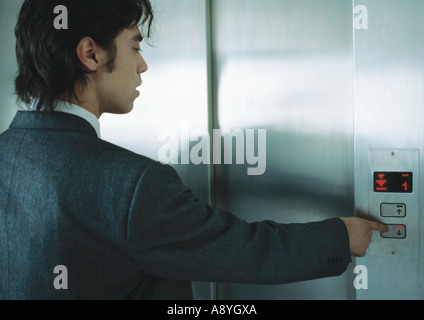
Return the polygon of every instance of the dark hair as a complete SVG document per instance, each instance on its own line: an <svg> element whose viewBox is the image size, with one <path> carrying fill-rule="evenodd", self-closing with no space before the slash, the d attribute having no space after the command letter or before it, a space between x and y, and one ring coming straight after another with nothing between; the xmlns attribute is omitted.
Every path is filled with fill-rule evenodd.
<svg viewBox="0 0 424 320"><path fill-rule="evenodd" d="M107 65L107 71L112 73L117 52L115 39L124 29L139 26L147 27L147 37L150 37L150 31L153 19L152 7L149 0L25 0L20 12L15 29L16 43L16 53L18 65L18 71L15 81L15 91L17 95L17 103L23 102L27 105L31 103L31 99L38 99L35 110L51 112L56 108L58 97L67 91L69 95L69 102L74 97L78 100L74 88L77 81L81 81L85 87L88 79L87 75L89 72L83 69L76 53L76 49L81 39L86 36L92 37L95 43L108 52L110 60ZM65 6L68 13L68 29L55 30L54 22L58 15L54 13L55 7L60 5Z"/></svg>

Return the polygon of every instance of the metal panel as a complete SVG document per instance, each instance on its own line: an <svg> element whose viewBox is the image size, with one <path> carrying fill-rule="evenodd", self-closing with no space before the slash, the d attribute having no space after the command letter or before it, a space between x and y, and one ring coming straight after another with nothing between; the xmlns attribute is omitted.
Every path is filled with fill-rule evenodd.
<svg viewBox="0 0 424 320"><path fill-rule="evenodd" d="M215 192L218 205L249 221L273 220L283 223L318 221L333 217L354 215L353 173L353 57L352 2L347 0L212 0L216 106L217 110L215 124L216 128L235 130L267 129L267 165L265 174L261 176L247 176L247 165L215 165ZM354 299L353 273L350 269L341 277L277 286L259 286L224 284L218 285L218 299Z"/></svg>
<svg viewBox="0 0 424 320"><path fill-rule="evenodd" d="M423 185L422 158L423 151L424 87L423 71L424 67L424 41L421 31L424 27L424 2L420 0L405 0L400 2L393 0L355 0L355 6L364 5L368 12L369 29L355 31L355 60L355 135L356 139L355 172L355 203L358 212L370 210L371 215L375 210L375 200L386 201L380 196L376 196L369 188L371 169L395 165L398 170L414 170L414 193L409 196L393 194L386 195L393 202L413 200L419 204L419 209L413 205L407 212L403 222L392 222L397 220L385 217L379 219L386 223L403 223L407 229L406 240L381 239L380 234L375 233L369 250L370 254L365 258L357 259L356 264L368 268L368 289L357 290L357 299L424 299L423 272L424 268L423 257L419 249L423 247L423 237L419 235L423 228L422 214L424 198L420 196ZM407 154L401 156L405 161L390 160L393 154ZM377 149L386 151L373 151Z"/></svg>
<svg viewBox="0 0 424 320"><path fill-rule="evenodd" d="M411 190L419 188L419 150L389 150L370 150L368 155L369 169L367 173L368 179L368 188L369 200L368 213L377 220L381 220L387 224L393 224L406 225L403 230L407 232L406 238L401 240L384 238L376 232L373 240L373 244L367 252L367 256L388 257L395 255L405 258L417 258L419 254L419 192L405 193L382 193L374 192L374 172L411 172L413 181ZM382 217L381 210L381 206L386 203L396 203L405 207L405 215L401 217ZM387 185L387 180L381 180L383 185Z"/></svg>
<svg viewBox="0 0 424 320"><path fill-rule="evenodd" d="M196 165L191 161L185 161L186 156L199 138L206 138L208 130L207 66L206 40L205 1L193 0L151 0L155 16L152 38L148 42L152 45L142 44L143 55L149 67L148 71L142 75L143 83L141 90L141 97L136 100L134 110L129 114L124 116L110 115L103 115L101 119L102 138L119 145L137 153L145 155L156 160L161 160L159 154L161 150L169 151L175 147L179 152L172 162L184 183L190 187L199 197L208 200L209 196L209 165ZM206 299L210 298L209 284L195 284L195 297L199 299ZM196 131L200 133L199 137L195 137ZM189 140L192 133L194 142Z"/></svg>
<svg viewBox="0 0 424 320"><path fill-rule="evenodd" d="M14 94L14 89L13 80L18 68L17 67L15 51L16 42L14 32L14 28L16 24L18 14L24 0L17 0L13 1L7 0L0 0L0 39L1 43L0 52L0 115L0 134L6 130L7 130L14 116L19 109L16 105L16 97Z"/></svg>

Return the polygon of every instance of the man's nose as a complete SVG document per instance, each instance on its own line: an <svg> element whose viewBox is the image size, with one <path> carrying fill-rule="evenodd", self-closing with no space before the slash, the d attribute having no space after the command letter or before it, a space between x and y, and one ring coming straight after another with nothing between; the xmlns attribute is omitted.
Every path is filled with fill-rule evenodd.
<svg viewBox="0 0 424 320"><path fill-rule="evenodd" d="M142 56L140 54L140 61L138 65L138 70L136 71L140 74L141 74L147 71L148 70L148 66L146 62Z"/></svg>

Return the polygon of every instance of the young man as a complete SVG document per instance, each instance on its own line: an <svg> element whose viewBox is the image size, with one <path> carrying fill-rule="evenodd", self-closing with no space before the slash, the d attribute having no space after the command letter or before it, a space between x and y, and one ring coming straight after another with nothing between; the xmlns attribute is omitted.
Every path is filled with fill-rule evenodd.
<svg viewBox="0 0 424 320"><path fill-rule="evenodd" d="M329 220L317 223L284 225L268 221L250 224L197 198L182 184L174 169L100 140L98 118L104 113L122 114L130 112L138 95L136 88L142 84L141 76L148 68L139 51L139 44L142 39L138 23L149 29L153 16L149 0L25 0L15 30L17 41L17 55L19 70L15 83L18 99L31 107L29 111L19 111L9 128L0 138L0 299L192 299L191 281L231 282L257 284L280 284L343 274L352 256L364 256L373 230L384 231L386 226L355 218ZM54 7L64 5L68 11L69 30L54 29Z"/></svg>

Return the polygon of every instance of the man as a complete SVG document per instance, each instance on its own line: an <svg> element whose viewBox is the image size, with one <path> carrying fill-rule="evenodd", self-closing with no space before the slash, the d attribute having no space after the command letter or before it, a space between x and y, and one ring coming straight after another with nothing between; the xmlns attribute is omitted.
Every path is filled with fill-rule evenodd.
<svg viewBox="0 0 424 320"><path fill-rule="evenodd" d="M140 54L139 44L142 39L138 24L150 28L153 15L149 0L25 0L15 29L19 70L15 83L18 99L30 106L30 111L19 111L9 128L0 138L0 299L192 299L191 281L231 282L257 284L278 284L340 275L345 271L353 256L364 256L373 230L386 231L386 226L357 218L333 219L317 223L284 225L268 221L250 224L197 198L182 183L173 169L99 139L99 119L103 113L125 114L132 110L134 101L139 95L135 89L142 84L141 74L147 71L147 65ZM69 30L54 30L54 7L64 5L68 11Z"/></svg>

